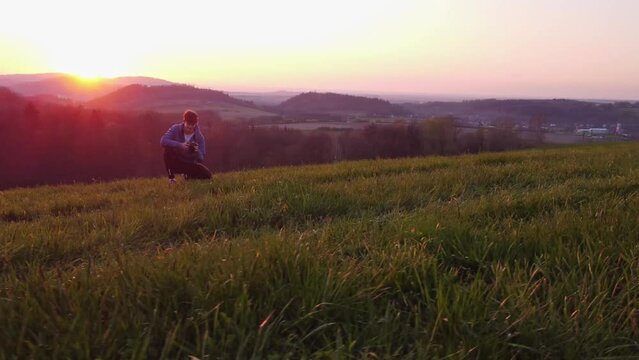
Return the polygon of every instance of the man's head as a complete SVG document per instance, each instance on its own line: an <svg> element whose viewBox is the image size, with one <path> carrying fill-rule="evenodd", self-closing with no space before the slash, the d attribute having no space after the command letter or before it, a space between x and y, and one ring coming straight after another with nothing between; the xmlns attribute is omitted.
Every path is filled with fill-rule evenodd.
<svg viewBox="0 0 639 360"><path fill-rule="evenodd" d="M198 121L198 114L192 110L186 110L183 115L184 129L185 134L190 134L194 132Z"/></svg>

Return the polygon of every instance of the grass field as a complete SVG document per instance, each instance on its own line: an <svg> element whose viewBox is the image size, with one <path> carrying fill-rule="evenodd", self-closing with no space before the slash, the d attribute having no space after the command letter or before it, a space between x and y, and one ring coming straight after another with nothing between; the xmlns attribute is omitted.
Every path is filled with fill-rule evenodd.
<svg viewBox="0 0 639 360"><path fill-rule="evenodd" d="M172 113L181 114L186 107L197 111L216 111L224 121L230 121L245 120L258 117L271 116L276 116L277 114L244 106L213 101L173 100L175 101L168 101L164 100L156 103L145 103L144 107L140 107L129 109L130 110L140 111L151 110L163 113Z"/></svg>
<svg viewBox="0 0 639 360"><path fill-rule="evenodd" d="M568 147L468 156L355 162L221 174L211 182L180 183L170 188L164 179L144 179L101 184L17 189L0 193L0 358L246 358L580 358L609 358L639 355L639 143Z"/></svg>

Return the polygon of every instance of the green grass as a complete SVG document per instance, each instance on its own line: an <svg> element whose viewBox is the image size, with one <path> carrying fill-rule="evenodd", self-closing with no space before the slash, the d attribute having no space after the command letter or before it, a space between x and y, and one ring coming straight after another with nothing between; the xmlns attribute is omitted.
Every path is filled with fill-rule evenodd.
<svg viewBox="0 0 639 360"><path fill-rule="evenodd" d="M0 358L256 358L611 358L639 355L639 143L569 147L469 156L354 162L298 168L281 168L222 174L210 182L181 183L170 188L164 179L143 179L100 184L33 188L0 191Z"/></svg>

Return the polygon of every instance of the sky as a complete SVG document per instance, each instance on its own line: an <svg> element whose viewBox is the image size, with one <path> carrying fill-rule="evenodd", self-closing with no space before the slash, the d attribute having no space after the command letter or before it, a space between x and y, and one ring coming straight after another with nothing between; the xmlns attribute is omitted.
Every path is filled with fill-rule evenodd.
<svg viewBox="0 0 639 360"><path fill-rule="evenodd" d="M284 90L471 95L481 97L523 97L639 100L639 0L319 0L149 1L73 1L67 0L45 1L21 0L4 3L0 15L0 74L56 72L66 72L86 77L142 75L228 91Z"/></svg>

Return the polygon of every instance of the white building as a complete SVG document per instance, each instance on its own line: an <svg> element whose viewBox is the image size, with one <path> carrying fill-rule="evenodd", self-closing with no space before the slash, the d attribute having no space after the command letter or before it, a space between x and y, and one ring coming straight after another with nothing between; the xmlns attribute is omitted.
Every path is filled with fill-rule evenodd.
<svg viewBox="0 0 639 360"><path fill-rule="evenodd" d="M575 134L587 136L608 135L610 133L609 129L605 128L587 128L583 129L577 129Z"/></svg>

